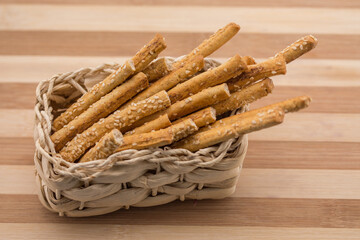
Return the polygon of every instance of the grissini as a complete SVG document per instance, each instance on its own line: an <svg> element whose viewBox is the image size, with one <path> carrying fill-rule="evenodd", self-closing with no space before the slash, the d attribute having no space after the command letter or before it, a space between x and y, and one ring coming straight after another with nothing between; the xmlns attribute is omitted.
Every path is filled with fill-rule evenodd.
<svg viewBox="0 0 360 240"><path fill-rule="evenodd" d="M123 141L123 137L120 131L116 129L114 129L108 133L101 138L99 142L95 143L97 144L86 153L84 155L79 161L80 163L85 162L91 161L99 159L104 159L111 155L111 154L115 152L116 149L122 145Z"/></svg>
<svg viewBox="0 0 360 240"><path fill-rule="evenodd" d="M242 57L244 62L248 65L252 65L256 64L256 62L254 58L250 56L245 56L243 57Z"/></svg>
<svg viewBox="0 0 360 240"><path fill-rule="evenodd" d="M258 82L254 84L232 93L230 97L212 106L215 110L217 115L220 115L226 112L234 110L263 97L267 96L267 95L273 91L274 85L271 79L267 78Z"/></svg>
<svg viewBox="0 0 360 240"><path fill-rule="evenodd" d="M278 55L277 57L268 59L260 63L252 65L248 65L248 69L238 76L233 79L231 79L227 82L229 87L230 92L234 92L259 80L264 78L287 73L286 72L286 64L285 60L282 55Z"/></svg>
<svg viewBox="0 0 360 240"><path fill-rule="evenodd" d="M171 126L171 123L169 119L167 114L163 114L157 118L142 125L132 130L125 133L124 136L132 135L137 134L149 132L165 128Z"/></svg>
<svg viewBox="0 0 360 240"><path fill-rule="evenodd" d="M118 148L117 147L116 152L117 152L129 149L135 149L139 150L152 147L158 147L168 145L175 141L179 140L190 135L198 130L198 128L194 122L190 119L187 119L171 126L167 128L158 130L153 132L144 133L125 136L123 140L124 143Z"/></svg>
<svg viewBox="0 0 360 240"><path fill-rule="evenodd" d="M163 90L168 90L180 83L186 80L197 72L201 70L204 65L204 61L202 56L198 56L190 62L186 64L182 67L171 72L171 73L156 81L147 89L140 93L131 100L121 107L120 109L124 108L130 104L144 99L153 95Z"/></svg>
<svg viewBox="0 0 360 240"><path fill-rule="evenodd" d="M153 82L163 77L169 73L171 72L171 68L172 62L169 60L165 58L161 58L154 60L151 64L142 71L147 77L149 82Z"/></svg>
<svg viewBox="0 0 360 240"><path fill-rule="evenodd" d="M170 120L174 121L182 117L201 109L217 103L230 97L230 93L226 84L225 83L214 87L208 88L196 94L181 101L175 103L165 110L149 116L135 123L134 126L140 126L146 122L151 121L163 114L167 114Z"/></svg>
<svg viewBox="0 0 360 240"><path fill-rule="evenodd" d="M234 23L229 23L224 27L220 29L215 33L205 40L197 47L187 55L178 61L173 64L173 68L178 68L185 64L185 63L190 61L195 57L200 55L204 57L208 56L218 49L233 37L240 30L240 26Z"/></svg>
<svg viewBox="0 0 360 240"><path fill-rule="evenodd" d="M113 129L116 128L123 132L123 129L132 124L136 121L147 116L164 109L170 106L170 99L165 91L161 91L151 97L137 103L132 104L123 110L115 112L106 118L100 120L89 128L74 138L60 151L60 155L67 161L72 162L76 161L86 150L94 145L100 138Z"/></svg>
<svg viewBox="0 0 360 240"><path fill-rule="evenodd" d="M262 116L260 122L260 118L256 115L251 115L250 117L244 118L240 121L232 124L228 124L197 133L182 140L173 144L172 147L177 148L182 148L187 149L194 152L198 150L239 136L245 134L256 131L273 126L279 124L283 122L284 116L284 111L280 108L274 108L271 112L267 112L266 115Z"/></svg>
<svg viewBox="0 0 360 240"><path fill-rule="evenodd" d="M247 65L239 55L235 55L226 62L215 68L209 70L197 75L186 81L176 86L170 90L168 92L171 102L174 103L199 92L204 89L223 83L232 78L238 75L247 69Z"/></svg>
<svg viewBox="0 0 360 240"><path fill-rule="evenodd" d="M153 60L158 56L158 54L166 48L166 45L163 36L157 33L154 38L131 58L122 65L114 72L107 77L102 81L92 87L90 91L86 93L81 97L73 104L63 113L59 117L54 120L53 125L53 129L56 131L60 129L82 113L87 109L94 103L107 94L120 84L124 82L128 78L135 73L141 71Z"/></svg>
<svg viewBox="0 0 360 240"><path fill-rule="evenodd" d="M273 110L277 108L282 109L285 113L298 111L304 108L308 107L311 101L311 98L307 96L301 96L289 99L288 99L284 101L253 110L239 114L238 114L219 120L208 126L208 128L215 128L224 125L232 124L238 122L242 121L244 119L252 116L255 115L259 117L258 120L262 122L262 117L266 115L268 112L272 112ZM203 131L207 128L203 128L199 132Z"/></svg>
<svg viewBox="0 0 360 240"><path fill-rule="evenodd" d="M158 147L168 145L172 143L174 138L172 132L167 129L163 129L153 132L144 133L125 136L123 140L123 144L120 147L115 150L115 152L118 152L130 149L142 150L142 149Z"/></svg>
<svg viewBox="0 0 360 240"><path fill-rule="evenodd" d="M314 36L310 35L303 37L290 45L274 56L282 55L287 63L289 63L298 58L304 54L308 52L317 46L318 41Z"/></svg>
<svg viewBox="0 0 360 240"><path fill-rule="evenodd" d="M173 124L176 124L187 119L190 119L194 121L198 128L200 128L207 125L212 123L216 121L216 111L215 109L211 107L207 107L189 115L179 119L173 122Z"/></svg>
<svg viewBox="0 0 360 240"><path fill-rule="evenodd" d="M134 96L140 91L148 86L148 82L146 77L144 73L139 73L103 97L93 104L86 110L62 128L54 133L51 138L55 145L57 151L61 150L65 145L65 144L78 134L82 132L100 119L107 116L118 108L122 104Z"/></svg>

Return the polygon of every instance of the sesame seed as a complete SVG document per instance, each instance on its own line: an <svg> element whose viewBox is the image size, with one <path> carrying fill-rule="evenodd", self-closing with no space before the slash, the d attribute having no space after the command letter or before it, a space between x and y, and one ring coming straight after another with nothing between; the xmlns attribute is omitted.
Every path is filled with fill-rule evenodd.
<svg viewBox="0 0 360 240"><path fill-rule="evenodd" d="M188 74L191 72L188 70L186 70L185 73Z"/></svg>
<svg viewBox="0 0 360 240"><path fill-rule="evenodd" d="M296 50L296 47L292 47L293 50Z"/></svg>
<svg viewBox="0 0 360 240"><path fill-rule="evenodd" d="M303 45L300 45L300 49L303 50Z"/></svg>
<svg viewBox="0 0 360 240"><path fill-rule="evenodd" d="M254 77L250 77L250 80L254 80Z"/></svg>
<svg viewBox="0 0 360 240"><path fill-rule="evenodd" d="M270 72L273 74L277 74L277 72L275 71Z"/></svg>
<svg viewBox="0 0 360 240"><path fill-rule="evenodd" d="M225 67L224 72L227 72L227 68L226 69Z"/></svg>
<svg viewBox="0 0 360 240"><path fill-rule="evenodd" d="M275 111L272 109L270 109L266 112L271 113Z"/></svg>
<svg viewBox="0 0 360 240"><path fill-rule="evenodd" d="M254 125L257 123L255 122L257 121L253 120L250 122Z"/></svg>
<svg viewBox="0 0 360 240"><path fill-rule="evenodd" d="M131 144L134 146L136 146L138 144L134 142L134 143Z"/></svg>

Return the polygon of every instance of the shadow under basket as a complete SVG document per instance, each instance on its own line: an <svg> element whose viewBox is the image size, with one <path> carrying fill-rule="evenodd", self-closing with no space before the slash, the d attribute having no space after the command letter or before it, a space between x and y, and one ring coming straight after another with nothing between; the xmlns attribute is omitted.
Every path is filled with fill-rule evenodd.
<svg viewBox="0 0 360 240"><path fill-rule="evenodd" d="M112 155L106 159L82 163L69 163L64 160L55 152L54 145L50 139L52 122L55 117L85 92L84 87L85 80L101 80L118 68L119 64L104 64L95 68L83 68L73 72L55 75L51 79L40 82L36 90L35 121L34 137L36 148L34 159L36 174L36 180L39 199L44 206L51 211L56 212L61 216L78 217L93 216L109 213L122 208L137 207L147 207L165 204L180 199L180 201L187 199L219 199L227 197L235 191L236 185L245 156L248 142L247 134L198 151L194 153L184 149L174 149L167 147L142 150L126 150ZM210 59L206 59L205 69L218 65L219 63ZM239 113L245 109L237 109Z"/></svg>

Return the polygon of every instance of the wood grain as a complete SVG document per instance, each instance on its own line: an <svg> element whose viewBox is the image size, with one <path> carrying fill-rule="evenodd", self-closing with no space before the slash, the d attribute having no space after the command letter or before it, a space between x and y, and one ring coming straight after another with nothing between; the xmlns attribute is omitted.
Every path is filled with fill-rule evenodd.
<svg viewBox="0 0 360 240"><path fill-rule="evenodd" d="M99 225L95 224L77 224L75 228L73 224L63 223L56 224L52 223L0 223L0 237L6 239L20 240L27 239L47 240L58 239L60 235L64 238L71 238L75 236L79 239L97 240L100 239L157 239L161 240L166 239L180 240L187 239L207 239L211 240L226 239L239 239L240 235L242 240L252 240L256 239L267 240L288 240L290 235L293 240L313 239L314 240L331 240L356 239L354 236L360 235L360 230L348 228L296 228L274 227L251 227L233 226L229 227L225 226L179 226L159 225L155 227L150 225L119 225L111 224L107 225L103 224Z"/></svg>
<svg viewBox="0 0 360 240"><path fill-rule="evenodd" d="M144 6L148 5L155 6L161 5L172 6L252 6L256 7L260 6L265 7L313 7L337 8L338 7L345 8L349 8L360 7L360 3L355 0L349 0L340 2L336 0L320 1L304 0L300 1L294 0L275 0L271 1L263 0L243 1L231 0L224 1L210 0L179 0L175 1L159 0L135 0L137 1L129 0L102 0L100 4L117 5L135 5ZM0 3L17 4L83 4L96 4L100 3L96 0L0 0Z"/></svg>
<svg viewBox="0 0 360 240"><path fill-rule="evenodd" d="M98 31L94 32L86 31L62 31L0 31L0 55L27 55L78 56L131 56L142 46L154 36L155 32L110 32ZM268 58L305 34L299 33L286 33L282 34L266 33L245 33L241 32L220 49L210 56L213 57L230 57L237 53L241 55L250 55L254 57ZM356 34L352 35L328 34L315 34L321 43L315 50L308 53L301 58L332 59L360 59L360 48L353 48L360 42L360 35ZM179 33L160 31L165 36L168 47L163 53L162 56L180 56L189 52L203 41L207 37L211 35L211 32L203 33Z"/></svg>
<svg viewBox="0 0 360 240"><path fill-rule="evenodd" d="M130 211L122 210L102 216L85 218L67 218L59 217L54 213L50 212L41 206L36 195L12 195L1 195L0 202L0 223L61 223L84 224L117 224L140 225L155 225L198 226L248 226L271 227L290 227L331 228L335 227L348 228L360 228L360 200L338 199L297 199L253 198L229 198L221 200L211 200L175 202L165 205L148 208L132 208ZM206 217L203 215L206 211Z"/></svg>

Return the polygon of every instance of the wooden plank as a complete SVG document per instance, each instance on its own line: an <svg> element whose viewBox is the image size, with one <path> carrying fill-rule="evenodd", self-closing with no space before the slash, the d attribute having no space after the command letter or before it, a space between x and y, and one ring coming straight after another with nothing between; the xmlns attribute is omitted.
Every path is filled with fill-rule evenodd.
<svg viewBox="0 0 360 240"><path fill-rule="evenodd" d="M360 127L358 123L360 122L360 114L316 113L301 113L288 114L285 121L281 125L250 134L250 140L265 141L300 141L353 142L360 142ZM5 116L0 119L0 137L33 137L33 122L34 114L33 110L21 109L14 110L10 109L0 109L0 116Z"/></svg>
<svg viewBox="0 0 360 240"><path fill-rule="evenodd" d="M225 1L209 0L179 0L175 1L159 0L153 0L150 2L147 0L135 0L137 1L129 0L102 0L100 4L107 5L129 5L144 6L148 5L157 6L161 5L172 6L244 6L259 7L257 6L266 7L316 7L335 8L339 7L344 8L353 8L360 7L360 3L355 0L349 0L340 2L336 0L320 1L304 0L300 1L294 0L275 0L271 1L261 0L245 1L229 0ZM97 4L100 2L97 0L0 0L0 4L87 4Z"/></svg>
<svg viewBox="0 0 360 240"><path fill-rule="evenodd" d="M331 169L354 170L360 170L360 164L359 160L360 150L360 143L326 142L309 142L267 141L250 141L244 164L244 168L270 168L293 169ZM0 156L0 165L33 165L33 157L35 149L33 139L29 138L0 138L0 149L6 149Z"/></svg>
<svg viewBox="0 0 360 240"><path fill-rule="evenodd" d="M360 106L358 103L358 99L360 95L360 87L296 87L276 86L272 94L262 99L251 104L251 108L254 109L297 96L304 95L308 95L312 97L313 101L310 107L304 110L304 112L340 113L360 113ZM33 83L0 83L0 108L5 109L33 109L35 100L35 91L37 84ZM274 79L276 85L276 76Z"/></svg>
<svg viewBox="0 0 360 240"><path fill-rule="evenodd" d="M100 31L96 32L82 31L75 32L71 31L0 31L0 55L44 55L67 56L132 56L142 46L153 37L155 33L143 32L108 32ZM244 55L250 55L255 57L266 58L272 56L277 52L304 35L300 33L292 34L252 33L245 33L241 32L220 49L210 56L215 57L230 57L237 53ZM360 53L360 49L352 47L357 45L360 40L360 35L318 34L316 36L321 43L315 50L308 53L301 58L332 59L359 59ZM186 54L208 37L212 33L182 33L162 32L166 39L168 48L164 51L163 56L180 56Z"/></svg>
<svg viewBox="0 0 360 240"><path fill-rule="evenodd" d="M94 56L90 57L68 56L22 56L0 55L0 64L3 68L0 72L0 83L14 82L31 83L36 83L42 80L50 78L54 74L67 72L86 67L94 67L106 63L117 62L122 63L131 56L98 57ZM306 59L301 58L292 63L287 66L287 74L284 76L279 76L272 78L275 82L276 86L326 86L349 87L360 86L360 73L360 60L344 60ZM214 58L221 62L226 61L226 58ZM259 62L265 59L255 59ZM23 71L18 71L20 65Z"/></svg>
<svg viewBox="0 0 360 240"><path fill-rule="evenodd" d="M250 197L263 198L280 198L329 199L360 199L360 192L356 190L360 184L360 170L314 170L292 169L258 169L244 168L241 173L236 192L232 197L239 197L246 198ZM36 194L36 188L34 174L34 167L27 165L0 165L0 194ZM19 178L23 181L18 181Z"/></svg>
<svg viewBox="0 0 360 240"><path fill-rule="evenodd" d="M249 141L249 144L246 157L244 164L244 168L277 168L300 169L329 169L360 170L360 165L359 157L360 155L360 143L330 142L308 142L268 141Z"/></svg>
<svg viewBox="0 0 360 240"><path fill-rule="evenodd" d="M231 21L240 23L243 27L241 31L245 33L259 33L263 32L274 33L297 33L347 34L352 35L360 32L360 26L359 21L360 9L338 8L274 8L270 11L263 7L203 7L195 6L191 7L173 6L149 6L145 8L141 6L125 6L81 5L36 5L11 4L0 6L0 10L3 16L0 20L0 30L53 30L92 31L133 31L152 32L156 31L165 32L212 32ZM171 21L169 21L168 13L171 13Z"/></svg>
<svg viewBox="0 0 360 240"><path fill-rule="evenodd" d="M332 240L355 239L360 233L360 229L342 228L299 228L271 227L211 226L177 226L159 225L155 226L151 225L115 225L111 224L107 225L103 224L75 224L62 223L57 224L49 223L0 223L0 237L4 239L20 240L27 239L47 240L63 238L70 239L75 236L79 239L95 240L102 239L156 239L160 240L167 239L179 240L188 239L207 239L211 240L224 239L239 239L240 235L242 240L252 240L256 239L267 240L288 240L290 235L293 240L313 239L314 240Z"/></svg>
<svg viewBox="0 0 360 240"><path fill-rule="evenodd" d="M249 140L272 141L312 141L325 142L323 141L332 142L360 142L360 125L358 124L360 121L360 115L356 114L334 114L312 113L298 113L294 114L288 114L284 122L280 125L249 134Z"/></svg>
<svg viewBox="0 0 360 240"><path fill-rule="evenodd" d="M133 208L128 211L122 210L109 214L101 216L89 218L69 218L59 217L54 213L50 212L42 207L36 195L0 195L0 223L53 223L94 224L147 225L206 226L249 226L276 227L347 228L360 228L360 200L337 199L289 199L259 198L228 198L221 200L211 200L175 202L161 206L146 208Z"/></svg>

